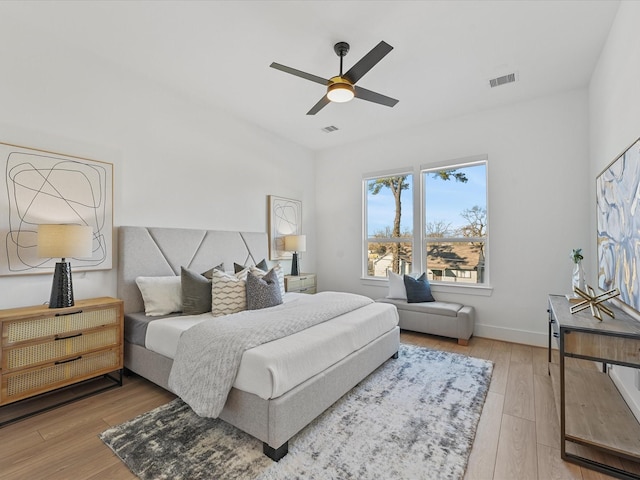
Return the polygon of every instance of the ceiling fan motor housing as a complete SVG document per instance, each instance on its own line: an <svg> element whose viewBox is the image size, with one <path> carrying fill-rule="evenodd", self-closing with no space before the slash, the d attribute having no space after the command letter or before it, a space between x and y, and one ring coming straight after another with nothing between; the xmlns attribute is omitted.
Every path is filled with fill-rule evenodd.
<svg viewBox="0 0 640 480"><path fill-rule="evenodd" d="M344 57L349 52L350 46L348 43L344 42L339 42L334 45L334 50L336 54L340 57Z"/></svg>

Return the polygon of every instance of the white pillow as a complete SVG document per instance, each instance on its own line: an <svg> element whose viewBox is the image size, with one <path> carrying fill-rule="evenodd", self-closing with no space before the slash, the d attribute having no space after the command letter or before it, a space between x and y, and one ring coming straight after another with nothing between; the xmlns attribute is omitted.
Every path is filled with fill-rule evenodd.
<svg viewBox="0 0 640 480"><path fill-rule="evenodd" d="M235 274L224 272L215 269L212 273L212 315L215 317L225 315L242 311L247 309L246 296L246 278L249 271L249 267Z"/></svg>
<svg viewBox="0 0 640 480"><path fill-rule="evenodd" d="M390 271L389 274L389 289L388 294L386 298L396 299L407 300L406 290L403 276Z"/></svg>
<svg viewBox="0 0 640 480"><path fill-rule="evenodd" d="M146 316L159 316L181 311L182 306L181 283L181 276L144 277L140 276L135 279L143 298Z"/></svg>

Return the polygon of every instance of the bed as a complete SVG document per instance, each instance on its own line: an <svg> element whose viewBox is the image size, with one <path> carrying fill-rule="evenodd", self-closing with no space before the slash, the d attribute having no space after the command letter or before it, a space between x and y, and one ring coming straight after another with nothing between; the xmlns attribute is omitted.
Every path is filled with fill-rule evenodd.
<svg viewBox="0 0 640 480"><path fill-rule="evenodd" d="M287 453L289 439L388 359L398 356L399 334L397 312L392 305L372 302L358 309L293 335L244 351L237 376L218 417L262 441L264 454L277 461ZM242 265L255 265L269 256L267 233L168 228L136 227L123 226L118 229L118 297L124 300L125 320L125 368L168 390L173 362L172 353L175 347L149 349L141 339L140 322L144 322L144 302L135 278L142 277L179 276L183 266L201 273L221 263L228 269L235 263ZM299 377L282 386L269 368L262 368L268 361L283 365L282 352L293 352L294 363L314 363L307 378ZM287 293L281 308L290 311L297 302L321 301L324 297ZM340 352L330 359L308 353L327 349L321 342L329 343ZM178 323L200 323L200 317L176 317L177 321L166 322L172 328ZM370 323L374 326L370 333L363 333ZM346 337L345 327L357 338ZM306 357L295 357L301 350L307 352Z"/></svg>

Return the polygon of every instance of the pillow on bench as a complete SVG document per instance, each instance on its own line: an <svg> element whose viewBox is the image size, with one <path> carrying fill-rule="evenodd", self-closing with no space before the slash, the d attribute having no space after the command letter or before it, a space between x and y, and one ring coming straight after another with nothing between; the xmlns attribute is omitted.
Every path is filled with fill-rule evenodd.
<svg viewBox="0 0 640 480"><path fill-rule="evenodd" d="M404 300L410 303L435 302L435 300L431 292L430 286L425 272L417 279L409 275L400 275L390 271L388 275L389 283L389 290L386 298Z"/></svg>
<svg viewBox="0 0 640 480"><path fill-rule="evenodd" d="M411 303L434 302L435 300L431 293L430 285L426 277L426 273L422 273L422 275L416 279L407 275L404 276L404 283L406 290L407 302Z"/></svg>

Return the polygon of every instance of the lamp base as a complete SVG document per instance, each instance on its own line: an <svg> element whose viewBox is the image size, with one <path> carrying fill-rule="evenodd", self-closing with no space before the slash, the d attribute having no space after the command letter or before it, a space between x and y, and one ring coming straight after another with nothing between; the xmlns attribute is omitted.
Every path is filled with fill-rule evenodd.
<svg viewBox="0 0 640 480"><path fill-rule="evenodd" d="M297 252L294 252L293 255L291 266L291 276L299 276L299 271L298 256Z"/></svg>
<svg viewBox="0 0 640 480"><path fill-rule="evenodd" d="M74 302L72 282L71 267L70 262L57 262L55 268L49 304L49 308L61 308L74 306Z"/></svg>

